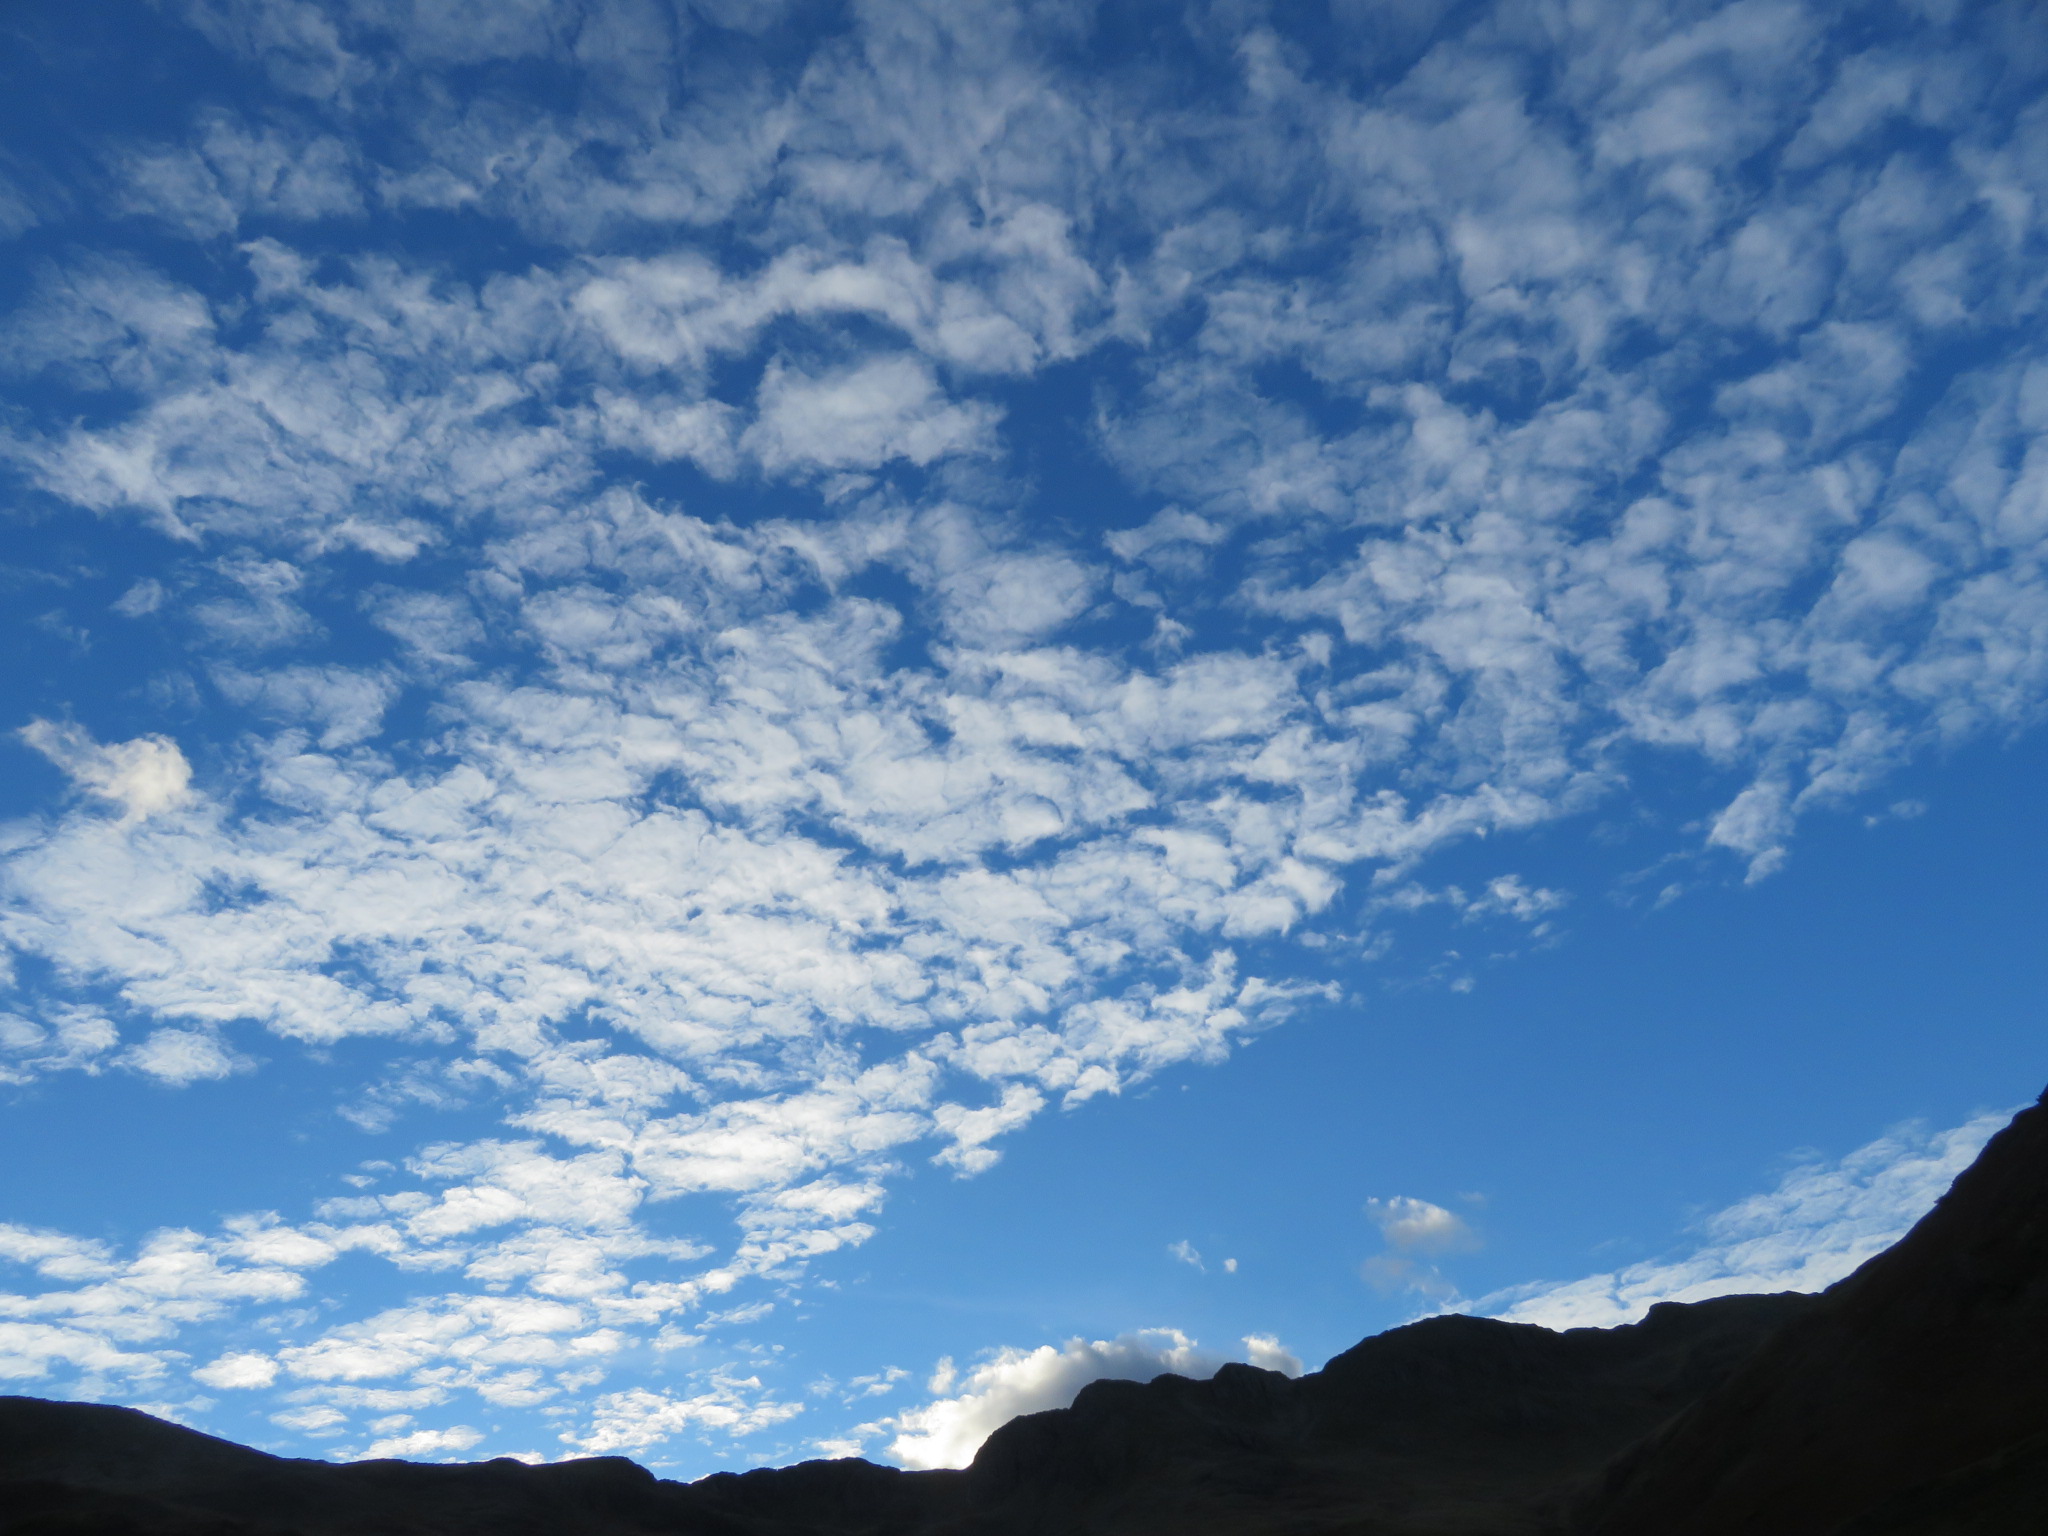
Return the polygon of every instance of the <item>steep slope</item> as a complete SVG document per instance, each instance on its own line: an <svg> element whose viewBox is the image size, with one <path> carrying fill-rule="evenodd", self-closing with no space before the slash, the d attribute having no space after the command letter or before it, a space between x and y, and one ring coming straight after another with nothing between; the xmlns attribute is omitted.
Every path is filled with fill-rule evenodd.
<svg viewBox="0 0 2048 1536"><path fill-rule="evenodd" d="M1825 1532L2048 1531L2048 1101L2017 1115L1906 1238L1825 1293L1818 1307L1773 1338L1727 1382L1615 1468L1602 1500L1585 1517L1590 1536L1821 1536Z"/></svg>

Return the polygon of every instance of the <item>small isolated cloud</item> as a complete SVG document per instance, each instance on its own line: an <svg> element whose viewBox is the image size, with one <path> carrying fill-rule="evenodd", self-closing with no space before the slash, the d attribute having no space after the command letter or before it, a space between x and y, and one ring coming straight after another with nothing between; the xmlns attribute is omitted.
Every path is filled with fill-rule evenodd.
<svg viewBox="0 0 2048 1536"><path fill-rule="evenodd" d="M313 1405L285 1410L269 1415L271 1422L311 1437L322 1438L340 1433L346 1426L347 1416L338 1409L328 1405Z"/></svg>
<svg viewBox="0 0 2048 1536"><path fill-rule="evenodd" d="M1032 1350L1005 1348L963 1374L950 1359L942 1361L929 1386L938 1399L888 1422L897 1432L888 1453L903 1465L919 1469L965 1467L990 1433L1017 1416L1068 1406L1085 1385L1100 1379L1147 1380L1166 1373L1207 1379L1232 1357L1206 1351L1179 1329L1157 1328L1125 1333L1111 1340L1070 1339L1060 1346L1044 1345ZM1255 1366L1300 1375L1302 1362L1270 1335L1252 1335L1243 1341L1246 1359Z"/></svg>
<svg viewBox="0 0 2048 1536"><path fill-rule="evenodd" d="M1926 1212L2010 1117L2010 1112L1981 1115L1954 1129L1935 1133L1918 1124L1901 1127L1834 1162L1808 1164L1787 1175L1773 1191L1748 1198L1705 1219L1696 1230L1702 1242L1691 1254L1651 1261L1573 1281L1533 1283L1493 1293L1470 1304L1472 1311L1552 1328L1609 1327L1637 1321L1661 1301L1693 1302L1723 1295L1825 1289L1898 1240Z"/></svg>
<svg viewBox="0 0 2048 1536"><path fill-rule="evenodd" d="M1533 924L1563 906L1567 899L1561 892L1541 887L1530 887L1518 875L1506 875L1490 881L1481 896L1471 901L1465 910L1468 917L1499 914Z"/></svg>
<svg viewBox="0 0 2048 1536"><path fill-rule="evenodd" d="M120 1064L176 1087L199 1081L219 1079L250 1068L250 1061L228 1050L216 1037L205 1032L162 1027L117 1058Z"/></svg>
<svg viewBox="0 0 2048 1536"><path fill-rule="evenodd" d="M410 1459L464 1452L484 1439L481 1432L468 1426L458 1425L443 1429L423 1429L374 1441L363 1453L363 1459L375 1460L389 1458Z"/></svg>
<svg viewBox="0 0 2048 1536"><path fill-rule="evenodd" d="M1200 1271L1206 1273L1206 1267L1198 1250L1188 1240L1180 1240L1168 1245L1167 1252L1171 1257Z"/></svg>
<svg viewBox="0 0 2048 1536"><path fill-rule="evenodd" d="M1377 1290L1387 1294L1406 1290L1441 1302L1456 1296L1456 1286L1429 1260L1476 1249L1481 1239L1463 1219L1443 1207L1414 1197L1398 1196L1366 1201L1365 1213L1378 1227L1391 1252L1375 1256L1361 1265L1360 1275Z"/></svg>
<svg viewBox="0 0 2048 1536"><path fill-rule="evenodd" d="M1418 1198L1400 1196L1367 1200L1365 1210L1390 1246L1402 1253L1440 1255L1471 1250L1479 1246L1478 1237L1462 1218L1442 1207Z"/></svg>
<svg viewBox="0 0 2048 1536"><path fill-rule="evenodd" d="M194 1369L193 1378L208 1386L224 1390L257 1389L271 1387L278 1374L278 1362L261 1353L245 1352L225 1355L206 1366Z"/></svg>
<svg viewBox="0 0 2048 1536"><path fill-rule="evenodd" d="M856 1377L847 1383L842 1401L851 1403L867 1398L885 1395L894 1390L895 1386L911 1374L902 1367L890 1366L877 1373Z"/></svg>
<svg viewBox="0 0 2048 1536"><path fill-rule="evenodd" d="M79 787L122 806L125 820L139 820L171 808L187 798L191 779L191 767L176 744L162 735L147 735L124 742L102 745L80 726L37 719L19 732L23 740L65 772Z"/></svg>
<svg viewBox="0 0 2048 1536"><path fill-rule="evenodd" d="M113 611L125 617L138 618L159 610L167 597L162 583L154 579L146 578L136 582L110 605Z"/></svg>

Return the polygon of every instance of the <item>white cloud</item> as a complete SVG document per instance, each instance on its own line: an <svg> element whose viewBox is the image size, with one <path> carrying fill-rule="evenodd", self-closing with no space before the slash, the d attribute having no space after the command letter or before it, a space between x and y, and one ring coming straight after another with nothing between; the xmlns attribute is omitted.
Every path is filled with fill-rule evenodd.
<svg viewBox="0 0 2048 1536"><path fill-rule="evenodd" d="M589 1455L602 1455L644 1450L681 1433L713 1431L730 1436L744 1436L788 1420L804 1410L801 1404L775 1401L762 1395L759 1380L751 1377L722 1379L713 1390L686 1398L641 1387L603 1395L594 1403L588 1428L563 1432L561 1439Z"/></svg>
<svg viewBox="0 0 2048 1536"><path fill-rule="evenodd" d="M238 704L277 719L318 728L318 745L329 749L350 745L375 735L398 690L394 679L380 673L344 667L291 666L257 674L229 664L214 668L212 680L222 693Z"/></svg>
<svg viewBox="0 0 2048 1536"><path fill-rule="evenodd" d="M1441 1255L1470 1250L1478 1245L1477 1235L1463 1219L1443 1207L1414 1197L1400 1196L1367 1200L1366 1215L1378 1227L1388 1244L1400 1252Z"/></svg>
<svg viewBox="0 0 2048 1536"><path fill-rule="evenodd" d="M144 1238L130 1255L53 1231L0 1225L0 1260L29 1267L48 1284L37 1290L0 1292L0 1375L42 1379L58 1363L71 1367L89 1397L109 1378L156 1379L183 1355L161 1347L187 1329L221 1318L244 1306L271 1306L300 1297L307 1288L302 1269L325 1263L337 1250L327 1243L283 1241L261 1222L241 1221L214 1239L186 1229L163 1229ZM245 1353L224 1357L203 1370L250 1376L259 1357Z"/></svg>
<svg viewBox="0 0 2048 1536"><path fill-rule="evenodd" d="M332 1328L309 1344L288 1346L277 1353L280 1363L294 1377L304 1381L355 1383L407 1376L432 1363L453 1361L467 1386L508 1388L522 1393L540 1380L533 1367L559 1365L583 1353L574 1342L592 1325L589 1313L577 1305L544 1298L453 1295L390 1309L359 1322Z"/></svg>
<svg viewBox="0 0 2048 1536"><path fill-rule="evenodd" d="M155 1353L124 1350L105 1336L88 1329L43 1323L0 1320L0 1378L27 1380L48 1379L54 1366L66 1366L89 1381L123 1377L149 1381L164 1374L164 1362Z"/></svg>
<svg viewBox="0 0 2048 1536"><path fill-rule="evenodd" d="M319 1405L285 1410L270 1415L271 1422L311 1437L325 1437L340 1433L346 1427L347 1417L339 1410L330 1406Z"/></svg>
<svg viewBox="0 0 2048 1536"><path fill-rule="evenodd" d="M649 401L601 390L595 400L603 441L609 446L628 449L656 462L691 460L716 477L731 477L738 469L734 422L739 414L733 407L717 401Z"/></svg>
<svg viewBox="0 0 2048 1536"><path fill-rule="evenodd" d="M46 1012L41 1024L14 1014L0 1014L0 1049L13 1064L0 1059L0 1081L26 1082L43 1073L67 1070L97 1073L120 1038L117 1026L99 1011L75 1006L59 1006Z"/></svg>
<svg viewBox="0 0 2048 1536"><path fill-rule="evenodd" d="M974 1110L951 1104L939 1105L931 1117L935 1127L950 1138L950 1144L938 1154L937 1160L955 1165L963 1173L976 1173L992 1166L999 1154L985 1144L994 1137L1028 1122L1046 1103L1044 1095L1028 1085L1013 1083L1004 1088L999 1103Z"/></svg>
<svg viewBox="0 0 2048 1536"><path fill-rule="evenodd" d="M190 145L133 146L115 156L119 212L161 220L183 233L202 238L232 233L250 215L301 221L361 215L364 207L350 146L334 136L301 137L219 113L207 115Z"/></svg>
<svg viewBox="0 0 2048 1536"><path fill-rule="evenodd" d="M1432 1260L1472 1251L1483 1245L1480 1236L1465 1220L1445 1208L1412 1196L1368 1199L1364 1213L1377 1226L1390 1251L1368 1258L1360 1267L1360 1276L1381 1293L1406 1291L1444 1302L1458 1294L1454 1284Z"/></svg>
<svg viewBox="0 0 2048 1536"><path fill-rule="evenodd" d="M145 578L133 584L111 606L113 610L125 617L138 618L161 609L166 599L166 593L163 584L152 578Z"/></svg>
<svg viewBox="0 0 2048 1536"><path fill-rule="evenodd" d="M108 256L81 259L65 267L45 267L37 283L34 302L16 318L0 348L0 370L22 376L47 371L66 382L89 388L160 388L189 377L214 345L214 318L201 296L135 261Z"/></svg>
<svg viewBox="0 0 2048 1536"><path fill-rule="evenodd" d="M156 1030L116 1059L119 1063L173 1086L183 1086L197 1081L219 1079L249 1068L251 1064L225 1047L217 1037L200 1031L166 1028Z"/></svg>
<svg viewBox="0 0 2048 1536"><path fill-rule="evenodd" d="M241 590L195 604L191 614L219 644L230 651L261 652L313 639L318 635L318 625L292 595L300 590L306 577L298 567L287 561L244 557L219 563L218 573Z"/></svg>
<svg viewBox="0 0 2048 1536"><path fill-rule="evenodd" d="M925 514L914 533L910 553L939 602L946 630L963 643L993 651L1007 650L1050 635L1081 614L1094 599L1098 573L1072 556L1055 550L1007 549L1000 533L955 506Z"/></svg>
<svg viewBox="0 0 2048 1536"><path fill-rule="evenodd" d="M415 657L428 662L464 666L469 664L468 652L487 637L470 604L457 595L440 592L383 590L369 593L364 604L373 622L401 641Z"/></svg>
<svg viewBox="0 0 2048 1536"><path fill-rule="evenodd" d="M1660 1301L1692 1302L1722 1295L1824 1289L1899 1239L1933 1204L2011 1115L1986 1113L1948 1131L1933 1132L1918 1124L1901 1127L1834 1162L1813 1162L1790 1172L1775 1189L1729 1206L1698 1224L1699 1246L1684 1256L1654 1260L1568 1282L1537 1282L1484 1296L1463 1309L1554 1328L1607 1327L1637 1321Z"/></svg>
<svg viewBox="0 0 2048 1536"><path fill-rule="evenodd" d="M1211 1374L1220 1361L1203 1353L1179 1330L1155 1329L1092 1342L1076 1338L1059 1347L1045 1345L1029 1351L1007 1347L957 1380L963 1390L901 1415L889 1454L912 1468L965 1466L990 1432L1019 1415L1067 1406L1083 1385L1102 1378L1147 1379L1164 1372L1201 1376ZM934 1390L951 1393L956 1379L942 1365Z"/></svg>
<svg viewBox="0 0 2048 1536"><path fill-rule="evenodd" d="M1160 1328L1122 1334L1111 1340L1069 1339L1061 1346L1043 1345L1030 1351L1007 1346L964 1372L945 1359L929 1384L935 1400L884 1422L894 1433L888 1454L912 1469L966 1466L988 1435L1016 1416L1068 1406L1083 1386L1100 1379L1148 1380L1167 1372L1199 1379L1211 1376L1232 1357L1205 1351L1180 1330ZM1302 1362L1271 1336L1255 1335L1243 1340L1246 1360L1262 1368L1300 1375Z"/></svg>
<svg viewBox="0 0 2048 1536"><path fill-rule="evenodd" d="M250 1390L267 1388L275 1381L278 1373L277 1363L270 1356L251 1352L242 1352L223 1356L207 1365L193 1370L193 1378L208 1386L226 1390Z"/></svg>
<svg viewBox="0 0 2048 1536"><path fill-rule="evenodd" d="M149 735L118 743L100 745L80 726L36 720L19 732L25 741L67 773L80 787L121 805L128 820L139 820L173 808L188 798L192 768L174 741L159 735Z"/></svg>
<svg viewBox="0 0 2048 1536"><path fill-rule="evenodd" d="M1530 886L1519 876L1510 874L1498 877L1489 882L1480 896L1467 904L1466 913L1471 916L1499 913L1533 924L1540 924L1541 919L1562 907L1568 899L1558 891Z"/></svg>
<svg viewBox="0 0 2048 1536"><path fill-rule="evenodd" d="M414 1459L438 1455L445 1459L456 1459L448 1454L466 1451L483 1441L483 1432L469 1426L458 1425L440 1429L422 1429L375 1440L363 1450L360 1459L371 1460L387 1458Z"/></svg>
<svg viewBox="0 0 2048 1536"><path fill-rule="evenodd" d="M998 411L985 404L957 405L946 400L930 367L920 359L906 356L881 358L823 374L802 374L778 362L771 364L760 385L756 419L739 441L770 473L792 468L833 469L873 469L899 457L922 467L948 455L989 452Z"/></svg>
<svg viewBox="0 0 2048 1536"><path fill-rule="evenodd" d="M1274 1335L1254 1334L1245 1337L1243 1341L1246 1362L1260 1369L1276 1372L1294 1379L1304 1373L1304 1363L1299 1356L1287 1348Z"/></svg>

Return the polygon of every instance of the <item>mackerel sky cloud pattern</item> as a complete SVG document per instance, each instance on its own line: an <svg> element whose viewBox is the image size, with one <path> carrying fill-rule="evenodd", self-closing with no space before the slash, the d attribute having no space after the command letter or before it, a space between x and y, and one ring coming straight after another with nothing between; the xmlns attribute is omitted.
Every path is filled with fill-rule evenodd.
<svg viewBox="0 0 2048 1536"><path fill-rule="evenodd" d="M1128 1091L1335 998L1424 910L1537 943L1589 892L1548 887L1518 860L1517 836L1576 816L1656 810L1661 842L1602 868L1646 899L1774 873L1813 812L1881 810L1903 765L2037 723L2048 688L2047 37L2023 4L1140 5L164 0L115 36L35 5L4 22L39 43L8 68L60 111L0 159L2 462L19 539L10 620L53 658L19 702L0 894L9 977L0 1078L24 1086L71 1074L251 1093L284 1060L324 1063L364 1149L316 1199L200 1229L0 1227L20 1287L0 1316L11 1388L183 1405L257 1393L279 1444L331 1454L561 1454L889 1431L859 1386L779 1384L763 1362L814 1261L872 1238L907 1168L975 1176L1036 1116ZM1438 863L1483 841L1493 861L1477 880Z"/></svg>

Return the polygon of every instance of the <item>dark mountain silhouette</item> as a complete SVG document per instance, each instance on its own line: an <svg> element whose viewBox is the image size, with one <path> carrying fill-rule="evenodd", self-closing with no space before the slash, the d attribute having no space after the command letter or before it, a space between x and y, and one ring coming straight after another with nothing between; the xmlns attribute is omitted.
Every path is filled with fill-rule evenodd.
<svg viewBox="0 0 2048 1536"><path fill-rule="evenodd" d="M1466 1317L1439 1317L1370 1338L1300 1380L1235 1364L1208 1381L1095 1382L1069 1408L1019 1418L996 1432L966 1471L905 1473L847 1459L670 1484L617 1457L532 1468L509 1460L459 1466L282 1460L115 1407L0 1398L0 1533L13 1536L929 1536L1829 1536L2039 1536L2048 1531L2048 1104L2019 1115L1904 1240L1822 1295L1744 1296L1657 1308L1633 1327L1562 1332Z"/></svg>
<svg viewBox="0 0 2048 1536"><path fill-rule="evenodd" d="M1800 1536L1840 1528L1842 1536L2013 1531L2048 1533L2048 1095L2001 1132L1907 1237L1822 1295L1821 1304L1768 1340L1732 1377L1614 1467L1584 1529L1599 1536Z"/></svg>

